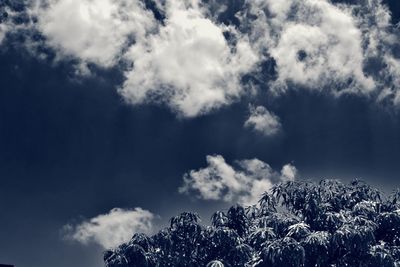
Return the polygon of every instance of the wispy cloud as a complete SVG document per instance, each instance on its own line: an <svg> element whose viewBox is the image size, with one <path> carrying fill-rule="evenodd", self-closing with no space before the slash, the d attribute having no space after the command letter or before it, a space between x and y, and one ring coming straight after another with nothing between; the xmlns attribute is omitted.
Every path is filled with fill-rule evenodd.
<svg viewBox="0 0 400 267"><path fill-rule="evenodd" d="M185 193L189 194L194 192L198 198L208 200L221 200L227 202L238 202L248 206L256 203L264 192L271 188L273 184L283 181L291 180L295 179L297 172L296 168L292 165L288 164L283 167L281 172L274 171L267 163L257 159L252 159L236 161L234 166L228 164L221 155L215 155L206 157L208 166L197 170L192 170L185 174L183 178L184 183L179 189L179 193Z"/></svg>
<svg viewBox="0 0 400 267"><path fill-rule="evenodd" d="M153 228L153 221L156 216L149 211L140 208L136 208L132 210L121 209L119 208L115 208L106 214L102 214L77 224L69 224L64 226L64 232L67 239L73 240L83 244L94 243L101 245L104 248L111 248L128 241L134 233L144 233L148 234L152 232Z"/></svg>

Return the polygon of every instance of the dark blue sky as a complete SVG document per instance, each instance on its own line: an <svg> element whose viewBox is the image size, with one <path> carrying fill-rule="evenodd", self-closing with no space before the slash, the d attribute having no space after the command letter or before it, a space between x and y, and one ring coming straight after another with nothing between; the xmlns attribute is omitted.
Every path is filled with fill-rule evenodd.
<svg viewBox="0 0 400 267"><path fill-rule="evenodd" d="M118 69L96 70L93 76L82 78L74 77L74 68L69 61L56 64L38 59L16 46L7 45L0 53L0 263L13 263L18 267L96 267L102 264L101 248L95 245L85 245L63 240L61 230L64 224L104 213L115 207L127 208L141 207L160 215L157 224L165 224L170 217L183 210L198 210L206 223L213 210L229 207L228 203L194 200L178 193L177 189L182 183L182 175L189 170L205 167L205 155L221 154L230 163L236 159L257 158L277 169L291 161L299 171L301 177L317 180L324 178L339 178L345 180L360 178L388 192L400 185L400 115L395 108L373 103L370 99L349 95L336 99L322 93L294 89L282 96L273 98L263 91L256 97L248 96L215 112L191 119L179 118L165 106L146 104L136 106L128 105L116 91L124 77ZM247 119L249 102L267 106L282 120L282 133L270 139L244 128L242 123ZM400 8L397 0L389 2L396 21Z"/></svg>

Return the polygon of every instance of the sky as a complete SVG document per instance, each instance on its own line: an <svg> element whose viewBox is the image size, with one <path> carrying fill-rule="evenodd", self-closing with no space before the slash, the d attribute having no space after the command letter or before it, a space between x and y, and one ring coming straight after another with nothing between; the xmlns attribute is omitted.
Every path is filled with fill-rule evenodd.
<svg viewBox="0 0 400 267"><path fill-rule="evenodd" d="M0 7L0 262L22 267L102 267L102 252L128 240L135 232L154 233L168 224L169 218L183 211L197 211L207 225L213 211L225 210L235 203L254 205L260 195L276 183L299 179L319 180L333 178L347 182L358 177L388 193L399 186L400 163L400 3L396 0L359 0L339 1L317 0L203 0L120 0L3 0Z"/></svg>

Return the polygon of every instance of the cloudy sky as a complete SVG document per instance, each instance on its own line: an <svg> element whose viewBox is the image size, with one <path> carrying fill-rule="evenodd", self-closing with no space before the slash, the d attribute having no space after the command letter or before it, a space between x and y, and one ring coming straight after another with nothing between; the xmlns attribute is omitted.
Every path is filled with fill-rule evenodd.
<svg viewBox="0 0 400 267"><path fill-rule="evenodd" d="M346 181L358 177L388 192L400 185L400 2L396 0L225 0L1 0L0 6L0 263L10 263L20 267L102 267L102 251L129 239L134 232L153 233L165 225L170 217L184 210L197 211L207 224L213 211L227 208L233 203L253 204L260 194L278 182L299 179L337 178Z"/></svg>

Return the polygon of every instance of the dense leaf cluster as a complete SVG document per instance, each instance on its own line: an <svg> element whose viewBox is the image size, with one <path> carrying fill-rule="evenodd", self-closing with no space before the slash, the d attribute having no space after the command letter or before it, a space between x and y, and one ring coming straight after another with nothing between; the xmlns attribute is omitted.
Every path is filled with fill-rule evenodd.
<svg viewBox="0 0 400 267"><path fill-rule="evenodd" d="M166 266L251 266L264 267L327 266L336 267L347 266L370 267L380 266L385 267L400 266L400 190L384 199L380 192L363 182L356 180L347 185L335 180L324 180L318 183L303 181L286 182L275 186L263 195L258 204L246 208L236 204L226 212L220 211L215 212L211 219L212 226L202 226L198 214L185 212L171 219L169 226L151 237L141 234L135 234L130 241L104 253L104 260L107 267Z"/></svg>

